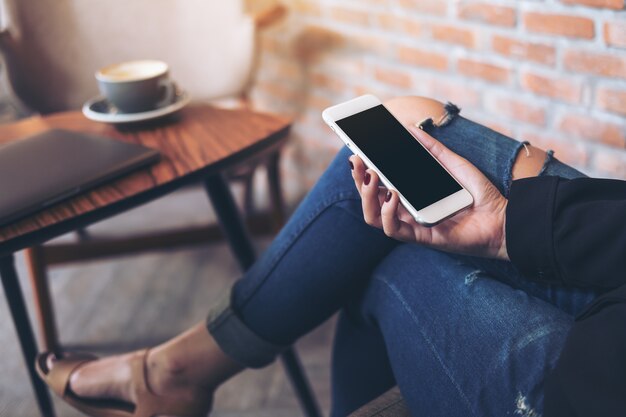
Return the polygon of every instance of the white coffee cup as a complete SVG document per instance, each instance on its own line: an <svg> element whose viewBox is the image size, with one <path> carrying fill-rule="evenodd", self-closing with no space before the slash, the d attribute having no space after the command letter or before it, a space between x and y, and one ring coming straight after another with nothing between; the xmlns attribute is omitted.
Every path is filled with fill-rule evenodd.
<svg viewBox="0 0 626 417"><path fill-rule="evenodd" d="M133 113L153 110L170 104L173 100L177 88L169 76L169 67L165 62L154 60L135 60L111 65L98 70L95 74L101 94L111 103L120 110L127 113Z"/></svg>

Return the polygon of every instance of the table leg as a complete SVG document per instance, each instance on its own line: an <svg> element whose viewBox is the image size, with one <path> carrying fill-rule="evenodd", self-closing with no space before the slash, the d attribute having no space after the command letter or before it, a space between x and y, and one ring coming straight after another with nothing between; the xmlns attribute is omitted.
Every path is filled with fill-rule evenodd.
<svg viewBox="0 0 626 417"><path fill-rule="evenodd" d="M228 185L221 175L209 176L205 181L205 187L222 229L237 260L243 270L246 270L251 267L255 260L255 252L246 229L241 219L236 203Z"/></svg>
<svg viewBox="0 0 626 417"><path fill-rule="evenodd" d="M25 305L22 292L14 265L14 259L13 254L0 259L0 275L6 297L19 340L22 352L33 388L35 392L38 406L41 414L43 417L54 416L54 412L50 396L46 386L39 378L35 371L34 362L37 351L35 339Z"/></svg>
<svg viewBox="0 0 626 417"><path fill-rule="evenodd" d="M247 270L255 261L255 255L253 246L239 214L238 209L229 187L223 177L219 175L209 176L205 181L205 187L211 202L216 212L220 224L239 263L243 270ZM321 412L303 370L295 350L291 347L280 355L301 406L307 417L321 417Z"/></svg>

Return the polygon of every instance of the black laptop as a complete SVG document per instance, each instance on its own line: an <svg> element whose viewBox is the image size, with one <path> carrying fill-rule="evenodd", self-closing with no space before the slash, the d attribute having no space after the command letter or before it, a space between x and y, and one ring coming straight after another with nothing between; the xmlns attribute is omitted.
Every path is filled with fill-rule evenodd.
<svg viewBox="0 0 626 417"><path fill-rule="evenodd" d="M50 130L40 134L11 142L0 147L0 226L22 217L26 216L102 183L159 160L160 156L158 151L140 145L123 142L105 137L62 130Z"/></svg>

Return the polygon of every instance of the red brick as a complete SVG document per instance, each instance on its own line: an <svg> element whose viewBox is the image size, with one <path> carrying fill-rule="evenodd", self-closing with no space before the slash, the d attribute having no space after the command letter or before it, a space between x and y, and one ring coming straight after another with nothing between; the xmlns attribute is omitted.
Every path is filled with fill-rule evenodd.
<svg viewBox="0 0 626 417"><path fill-rule="evenodd" d="M485 126L492 130L493 130L503 135L510 137L515 137L514 131L511 127L511 126L491 121L487 121L486 123L485 121Z"/></svg>
<svg viewBox="0 0 626 417"><path fill-rule="evenodd" d="M465 58L461 58L458 62L458 72L470 77L483 79L494 83L505 84L509 82L511 78L511 69L497 65L473 60Z"/></svg>
<svg viewBox="0 0 626 417"><path fill-rule="evenodd" d="M592 39L595 34L594 23L591 19L584 17L570 15L554 14L548 14L536 12L528 12L524 14L524 24L528 31L530 32L578 38Z"/></svg>
<svg viewBox="0 0 626 417"><path fill-rule="evenodd" d="M559 129L565 133L573 136L579 138L602 143L615 147L622 148L626 147L626 123L622 125L610 122L602 121L583 113L569 113L562 116L557 124Z"/></svg>
<svg viewBox="0 0 626 417"><path fill-rule="evenodd" d="M338 21L345 23L362 26L367 26L369 23L369 13L363 11L345 7L334 7L331 11L332 18Z"/></svg>
<svg viewBox="0 0 626 417"><path fill-rule="evenodd" d="M411 76L405 72L400 71L387 68L379 68L381 67L375 69L375 78L379 81L392 86L409 89L412 85Z"/></svg>
<svg viewBox="0 0 626 417"><path fill-rule="evenodd" d="M448 69L448 57L444 54L412 48L410 47L400 46L398 49L398 56L400 61L412 65L417 65L415 66L430 68L443 71Z"/></svg>
<svg viewBox="0 0 626 417"><path fill-rule="evenodd" d="M577 104L581 102L583 87L582 82L565 79L561 77L545 76L530 72L524 72L521 77L521 84L524 89L539 95L545 96L570 103Z"/></svg>
<svg viewBox="0 0 626 417"><path fill-rule="evenodd" d="M348 55L341 55L339 56L334 56L333 59L326 59L323 63L316 67L319 71L339 76L351 78L360 77L365 73L365 64L360 60Z"/></svg>
<svg viewBox="0 0 626 417"><path fill-rule="evenodd" d="M512 7L498 6L491 3L475 2L470 3L463 3L458 6L459 17L468 20L476 21L501 26L512 27L516 25L516 12Z"/></svg>
<svg viewBox="0 0 626 417"><path fill-rule="evenodd" d="M387 12L378 14L377 20L381 28L387 30L409 35L415 37L419 37L422 32L422 24L418 21L414 19L399 16Z"/></svg>
<svg viewBox="0 0 626 417"><path fill-rule="evenodd" d="M513 127L513 123L507 122L503 122L502 119L498 121L493 120L492 115L473 115L469 117L472 121L474 121L495 131L509 137L514 138L516 137L515 132Z"/></svg>
<svg viewBox="0 0 626 417"><path fill-rule="evenodd" d="M379 98L383 102L388 99L397 96L397 94L392 94L386 89L382 89L377 86L373 85L369 80L365 85L357 85L349 91L355 96L360 96L366 94L372 94Z"/></svg>
<svg viewBox="0 0 626 417"><path fill-rule="evenodd" d="M548 45L517 40L506 36L494 35L492 45L494 51L502 55L508 56L547 65L554 65L556 61L556 49L553 47Z"/></svg>
<svg viewBox="0 0 626 417"><path fill-rule="evenodd" d="M302 14L310 16L321 16L321 7L316 1L306 0L300 0L296 1L293 1L289 6L295 13Z"/></svg>
<svg viewBox="0 0 626 417"><path fill-rule="evenodd" d="M473 31L466 29L462 29L452 25L432 25L432 35L433 39L444 42L464 46L468 48L473 48L475 45L475 35Z"/></svg>
<svg viewBox="0 0 626 417"><path fill-rule="evenodd" d="M624 8L624 0L560 0L564 3L572 5L584 5L594 7L615 9L616 10L620 10Z"/></svg>
<svg viewBox="0 0 626 417"><path fill-rule="evenodd" d="M368 34L364 35L358 34L352 34L347 37L347 42L349 42L349 45L358 49L362 52L369 54L369 53L373 53L381 55L388 53L390 46L388 39L386 37L382 37L378 35L372 35Z"/></svg>
<svg viewBox="0 0 626 417"><path fill-rule="evenodd" d="M295 93L292 89L283 83L269 82L263 82L257 84L257 88L263 93L273 97L275 99L279 99L286 102L289 102L294 99Z"/></svg>
<svg viewBox="0 0 626 417"><path fill-rule="evenodd" d="M604 28L604 38L607 45L619 47L626 48L626 21L616 21L614 22L609 22L605 23Z"/></svg>
<svg viewBox="0 0 626 417"><path fill-rule="evenodd" d="M546 122L546 112L544 107L530 104L522 99L501 96L499 97L495 97L487 102L487 107L494 115L503 116L511 119L538 126L544 126Z"/></svg>
<svg viewBox="0 0 626 417"><path fill-rule="evenodd" d="M326 73L319 73L315 72L310 75L310 79L313 85L320 88L339 94L345 91L347 87L345 82L333 76Z"/></svg>
<svg viewBox="0 0 626 417"><path fill-rule="evenodd" d="M626 79L626 57L613 54L599 52L583 51L573 49L565 52L564 59L564 65L566 70L609 77L623 78Z"/></svg>
<svg viewBox="0 0 626 417"><path fill-rule="evenodd" d="M592 165L595 171L597 171L602 176L618 179L626 179L626 152L616 152L615 150L596 150L592 161Z"/></svg>
<svg viewBox="0 0 626 417"><path fill-rule="evenodd" d="M521 135L521 139L529 142L534 146L538 147L545 150L554 150L554 156L563 162L579 167L585 166L589 158L589 157L587 148L574 141L558 139L558 138L541 135L531 132L526 132Z"/></svg>
<svg viewBox="0 0 626 417"><path fill-rule="evenodd" d="M359 0L359 3L363 3L372 5L377 6L386 6L389 4L389 0ZM318 1L320 0L315 0Z"/></svg>
<svg viewBox="0 0 626 417"><path fill-rule="evenodd" d="M413 90L412 94L427 96L445 102L450 101L463 108L477 108L481 106L482 91L462 80L455 80L448 77L430 74L422 74L413 75Z"/></svg>
<svg viewBox="0 0 626 417"><path fill-rule="evenodd" d="M597 106L605 110L622 115L626 116L626 90L618 90L607 88L598 88L596 96L596 102Z"/></svg>
<svg viewBox="0 0 626 417"><path fill-rule="evenodd" d="M474 88L469 86L467 82L455 82L448 79L436 78L435 79L427 80L428 85L429 95L444 102L450 101L462 107L470 107L475 108L479 106L480 104L482 94ZM422 80L418 79L415 84L419 84Z"/></svg>
<svg viewBox="0 0 626 417"><path fill-rule="evenodd" d="M307 108L321 111L334 104L333 102L325 97L313 94L309 94L307 98Z"/></svg>
<svg viewBox="0 0 626 417"><path fill-rule="evenodd" d="M401 7L403 7L413 13L417 13L421 14L423 13L441 16L444 16L447 12L447 2L440 0L400 0L399 2Z"/></svg>

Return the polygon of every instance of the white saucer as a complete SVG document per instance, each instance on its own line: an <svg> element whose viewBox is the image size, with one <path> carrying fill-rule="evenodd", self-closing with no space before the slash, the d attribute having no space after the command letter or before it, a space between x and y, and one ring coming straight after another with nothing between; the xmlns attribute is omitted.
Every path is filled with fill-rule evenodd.
<svg viewBox="0 0 626 417"><path fill-rule="evenodd" d="M116 108L105 98L101 96L96 97L89 100L83 105L82 111L85 116L89 119L100 122L117 124L122 123L131 123L147 121L168 115L178 111L188 104L190 100L189 93L182 91L176 93L172 103L163 107L148 111L136 113L126 113L122 112Z"/></svg>

